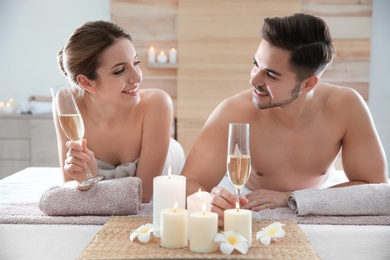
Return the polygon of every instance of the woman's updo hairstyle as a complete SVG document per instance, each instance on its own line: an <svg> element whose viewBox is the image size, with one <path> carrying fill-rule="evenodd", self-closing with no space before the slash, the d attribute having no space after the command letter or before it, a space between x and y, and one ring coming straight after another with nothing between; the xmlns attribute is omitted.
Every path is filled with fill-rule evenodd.
<svg viewBox="0 0 390 260"><path fill-rule="evenodd" d="M124 29L113 23L105 21L91 21L86 23L79 28L75 30L63 48L57 53L57 61L60 69L65 77L77 84L77 75L82 74L91 80L97 80L97 75L96 71L100 64L100 57L102 52L108 47L114 44L119 39L126 38L132 41L131 37Z"/></svg>

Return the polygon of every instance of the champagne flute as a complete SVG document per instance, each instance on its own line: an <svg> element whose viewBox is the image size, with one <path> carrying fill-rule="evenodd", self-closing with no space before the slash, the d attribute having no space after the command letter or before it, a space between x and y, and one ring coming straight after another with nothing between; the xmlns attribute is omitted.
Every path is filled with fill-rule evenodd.
<svg viewBox="0 0 390 260"><path fill-rule="evenodd" d="M229 179L236 189L237 197L240 198L242 190L246 183L249 178L251 171L250 145L250 138L249 123L229 123L228 148L227 168Z"/></svg>
<svg viewBox="0 0 390 260"><path fill-rule="evenodd" d="M76 102L74 98L71 90L69 84L64 84L50 89L55 106L56 113L58 117L60 125L64 133L70 140L79 142L81 145L84 135L85 129L83 120ZM87 190L94 184L98 182L104 178L102 176L98 176L94 177L90 171L88 167L86 162L84 160L84 166L86 173L86 180L79 183L77 188L80 190Z"/></svg>

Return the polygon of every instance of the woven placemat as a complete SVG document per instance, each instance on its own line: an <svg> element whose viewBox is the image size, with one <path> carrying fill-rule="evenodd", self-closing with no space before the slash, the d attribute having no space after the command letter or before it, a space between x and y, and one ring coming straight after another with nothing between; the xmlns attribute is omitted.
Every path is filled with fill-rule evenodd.
<svg viewBox="0 0 390 260"><path fill-rule="evenodd" d="M142 225L148 223L153 223L151 217L140 217L133 216L129 217L112 217L95 236L81 254L78 259L228 259L301 259L319 259L319 257L312 248L306 236L296 223L291 221L278 221L286 225L282 228L286 231L285 237L271 242L270 246L265 246L255 240L256 233L263 228L274 222L266 220L253 220L253 243L247 254L243 255L235 250L228 256L219 251L219 246L216 252L204 254L193 252L189 250L189 246L179 249L167 249L160 246L160 239L151 235L151 240L147 243L140 243L137 239L132 242L129 239L130 233Z"/></svg>

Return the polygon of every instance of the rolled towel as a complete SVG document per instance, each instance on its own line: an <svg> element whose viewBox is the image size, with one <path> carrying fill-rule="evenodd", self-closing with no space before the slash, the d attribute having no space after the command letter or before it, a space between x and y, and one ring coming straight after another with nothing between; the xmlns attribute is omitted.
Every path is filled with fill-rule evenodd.
<svg viewBox="0 0 390 260"><path fill-rule="evenodd" d="M293 209L298 216L309 215L344 215L348 216L359 215L390 215L390 185L386 184L363 184L359 185L338 188L318 189L309 189L292 192L288 199L288 204L291 209Z"/></svg>
<svg viewBox="0 0 390 260"><path fill-rule="evenodd" d="M44 192L40 200L39 205L40 210L50 216L68 216L91 215L102 215L106 216L115 215L134 215L138 213L140 209L142 201L142 186L141 180L137 177L128 177L101 181L95 184L88 191L79 191L76 187L62 186L54 186Z"/></svg>

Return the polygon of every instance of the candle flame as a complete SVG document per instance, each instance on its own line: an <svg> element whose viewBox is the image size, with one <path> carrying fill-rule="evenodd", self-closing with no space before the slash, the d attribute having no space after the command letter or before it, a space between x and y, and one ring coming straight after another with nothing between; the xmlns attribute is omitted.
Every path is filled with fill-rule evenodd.
<svg viewBox="0 0 390 260"><path fill-rule="evenodd" d="M160 54L162 56L165 54L164 51L161 51Z"/></svg>
<svg viewBox="0 0 390 260"><path fill-rule="evenodd" d="M206 209L206 204L207 203L203 202L202 209L203 215L205 215Z"/></svg>
<svg viewBox="0 0 390 260"><path fill-rule="evenodd" d="M171 171L171 165L169 165L168 168L168 178L170 179L172 174Z"/></svg>
<svg viewBox="0 0 390 260"><path fill-rule="evenodd" d="M152 45L150 48L151 53L152 52L154 52L154 47Z"/></svg>
<svg viewBox="0 0 390 260"><path fill-rule="evenodd" d="M238 213L240 209L240 205L239 202L236 202L236 207Z"/></svg>
<svg viewBox="0 0 390 260"><path fill-rule="evenodd" d="M201 188L199 188L197 195L197 199L200 199L201 197Z"/></svg>
<svg viewBox="0 0 390 260"><path fill-rule="evenodd" d="M0 107L4 107L5 105L5 103L4 102L0 102Z"/></svg>
<svg viewBox="0 0 390 260"><path fill-rule="evenodd" d="M6 105L7 107L11 107L12 103L11 105L11 102L7 102Z"/></svg>
<svg viewBox="0 0 390 260"><path fill-rule="evenodd" d="M173 212L175 213L177 208L178 208L178 203L177 200L174 204Z"/></svg>
<svg viewBox="0 0 390 260"><path fill-rule="evenodd" d="M171 51L175 52L177 50L174 48L172 48Z"/></svg>

